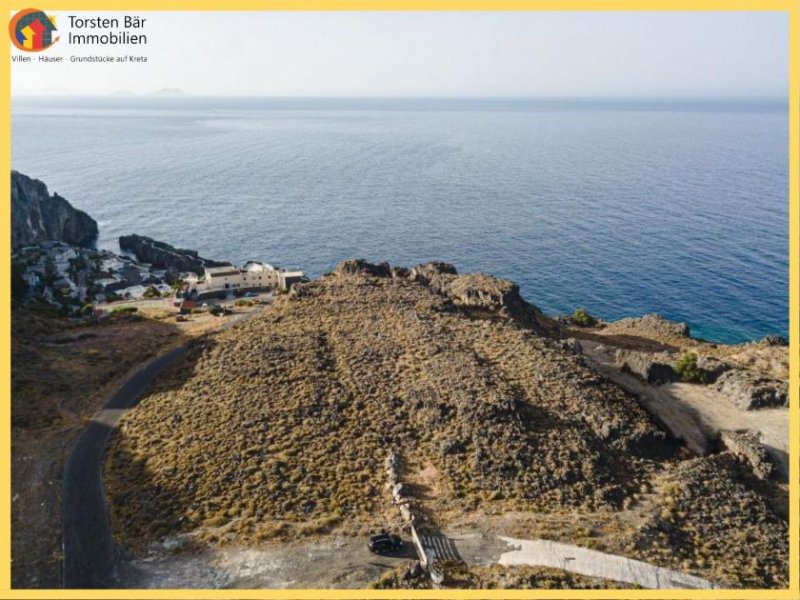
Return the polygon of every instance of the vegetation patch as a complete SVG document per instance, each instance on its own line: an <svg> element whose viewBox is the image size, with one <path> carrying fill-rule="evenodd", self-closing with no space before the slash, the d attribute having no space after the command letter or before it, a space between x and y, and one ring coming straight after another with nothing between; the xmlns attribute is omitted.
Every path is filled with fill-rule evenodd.
<svg viewBox="0 0 800 600"><path fill-rule="evenodd" d="M682 381L692 383L707 383L707 378L706 372L698 366L698 356L693 352L686 352L677 360L673 368L680 376Z"/></svg>

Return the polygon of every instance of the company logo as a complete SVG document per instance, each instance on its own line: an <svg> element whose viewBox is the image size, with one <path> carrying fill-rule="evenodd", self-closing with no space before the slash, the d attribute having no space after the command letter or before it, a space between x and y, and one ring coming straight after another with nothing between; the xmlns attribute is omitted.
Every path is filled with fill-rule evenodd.
<svg viewBox="0 0 800 600"><path fill-rule="evenodd" d="M15 47L23 51L36 52L41 51L53 45L60 38L53 36L56 30L55 17L46 15L43 11L36 9L26 9L17 13L10 21L9 30L11 40Z"/></svg>

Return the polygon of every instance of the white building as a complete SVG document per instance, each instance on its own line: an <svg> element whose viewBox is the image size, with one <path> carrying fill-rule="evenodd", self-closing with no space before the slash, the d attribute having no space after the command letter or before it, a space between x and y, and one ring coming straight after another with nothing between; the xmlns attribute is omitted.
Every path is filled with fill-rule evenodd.
<svg viewBox="0 0 800 600"><path fill-rule="evenodd" d="M231 266L217 267L205 268L205 285L206 291L225 290L234 290L242 287L244 270L237 267Z"/></svg>
<svg viewBox="0 0 800 600"><path fill-rule="evenodd" d="M196 282L196 289L201 292L246 290L253 289L287 289L304 278L303 271L285 271L281 269L276 269L268 264L255 261L249 261L242 267L228 266L205 268L205 282Z"/></svg>

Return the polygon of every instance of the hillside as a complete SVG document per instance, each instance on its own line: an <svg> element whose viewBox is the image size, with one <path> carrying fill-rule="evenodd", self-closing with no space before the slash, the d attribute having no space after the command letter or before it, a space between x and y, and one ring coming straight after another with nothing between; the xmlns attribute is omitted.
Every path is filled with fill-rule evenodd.
<svg viewBox="0 0 800 600"><path fill-rule="evenodd" d="M702 550L703 563L695 561L703 541L683 532L673 545L671 534L700 526L683 507L670 513L668 527L659 515L665 511L659 489L674 480L671 490L691 489L681 502L702 494L703 482L712 482L701 519L735 513L741 494L760 495L746 475L729 485L719 484L731 473L725 461L703 461L703 476L682 477L690 454L656 425L632 396L587 368L572 341L559 339L559 326L521 298L515 284L484 275L458 275L451 266L435 262L408 270L350 260L319 280L299 286L262 314L243 324L199 340L124 420L111 442L105 465L105 479L114 530L120 542L139 552L168 535L187 533L197 544L220 543L246 546L337 532L357 536L386 526L403 526L386 488L385 461L391 451L401 456L409 486L430 526L443 529L471 514L496 515L519 513L556 516L605 515L619 524L597 545L735 584L780 585L786 581L787 527L765 500L751 500L743 517L718 523L714 540L729 534L756 540L751 547L717 545Z"/></svg>

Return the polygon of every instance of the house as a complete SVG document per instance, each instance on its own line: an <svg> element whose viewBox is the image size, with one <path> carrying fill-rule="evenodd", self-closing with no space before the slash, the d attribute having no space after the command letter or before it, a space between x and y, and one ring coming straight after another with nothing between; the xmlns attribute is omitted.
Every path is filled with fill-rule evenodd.
<svg viewBox="0 0 800 600"><path fill-rule="evenodd" d="M227 290L235 290L243 287L245 271L237 267L231 266L205 268L205 283L206 291Z"/></svg>
<svg viewBox="0 0 800 600"><path fill-rule="evenodd" d="M284 290L289 290L292 286L306 280L303 271L284 271L282 270L278 272L279 285L279 289Z"/></svg>
<svg viewBox="0 0 800 600"><path fill-rule="evenodd" d="M255 261L249 261L242 267L229 266L206 268L204 286L197 282L196 287L201 292L258 290L259 289L273 289L277 288L287 290L296 283L305 280L304 272L300 271L287 271L283 269L277 269L271 265Z"/></svg>
<svg viewBox="0 0 800 600"><path fill-rule="evenodd" d="M255 288L274 288L278 286L279 280L277 272L275 268L268 264L255 261L248 261L243 268L244 273L243 277L243 281L248 287Z"/></svg>

